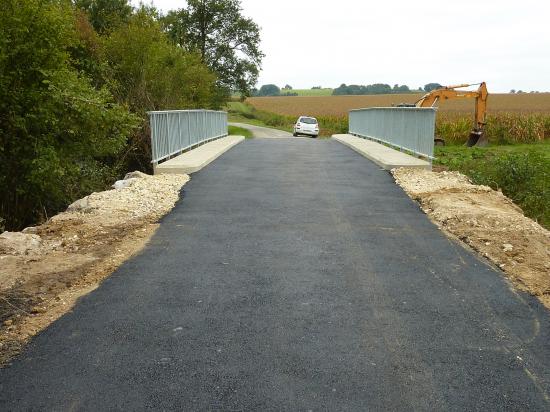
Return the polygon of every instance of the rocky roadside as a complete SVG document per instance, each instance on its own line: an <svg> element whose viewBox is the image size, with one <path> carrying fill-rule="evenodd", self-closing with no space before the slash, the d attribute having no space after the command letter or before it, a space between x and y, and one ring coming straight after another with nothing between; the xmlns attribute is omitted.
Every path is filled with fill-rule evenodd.
<svg viewBox="0 0 550 412"><path fill-rule="evenodd" d="M448 234L458 239L501 269L516 287L537 297L546 307L550 308L550 232L524 215L521 209L499 191L493 190L489 187L472 184L469 178L457 172L433 172L424 170L400 168L392 170L396 183L400 185L410 197L418 202L423 210L435 224Z"/></svg>
<svg viewBox="0 0 550 412"><path fill-rule="evenodd" d="M180 190L189 179L188 175L162 175L152 176L137 172L131 172L122 180L115 183L112 190L92 194L73 203L66 211L55 216L42 225L27 228L21 232L5 232L0 235L0 364L4 363L17 354L29 339L72 308L77 299L93 290L121 264L144 247L158 226L158 220L172 209L179 198Z"/></svg>

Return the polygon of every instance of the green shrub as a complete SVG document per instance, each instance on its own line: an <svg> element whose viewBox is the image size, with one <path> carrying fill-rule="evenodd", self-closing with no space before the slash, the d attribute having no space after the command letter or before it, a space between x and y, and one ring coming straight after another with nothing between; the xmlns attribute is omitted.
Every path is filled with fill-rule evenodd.
<svg viewBox="0 0 550 412"><path fill-rule="evenodd" d="M75 198L88 194L91 188L103 187L117 172L113 160L124 148L128 137L140 121L123 106L115 103L109 91L104 88L98 90L72 66L69 51L80 43L75 30L75 15L66 2L51 0L6 0L0 9L0 191L0 211L8 230L19 229L59 210Z"/></svg>
<svg viewBox="0 0 550 412"><path fill-rule="evenodd" d="M444 166L452 170L457 170L467 175L477 184L483 184L500 190L522 208L526 215L536 220L546 227L550 227L550 192L549 188L550 176L550 144L546 143L539 144L500 146L484 148L447 147L437 148L436 153L437 158L436 163Z"/></svg>

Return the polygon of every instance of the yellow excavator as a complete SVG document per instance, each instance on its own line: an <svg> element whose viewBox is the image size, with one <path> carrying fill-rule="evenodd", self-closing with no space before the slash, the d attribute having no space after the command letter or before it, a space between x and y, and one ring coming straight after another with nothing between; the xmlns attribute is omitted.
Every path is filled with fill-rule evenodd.
<svg viewBox="0 0 550 412"><path fill-rule="evenodd" d="M484 134L484 129L486 122L486 114L488 93L486 83L482 82L477 84L463 84L436 89L426 94L413 104L401 104L397 107L434 107L438 102L451 99L466 98L475 98L475 120L474 127L470 134L466 144L468 147L477 146L484 146L488 144L488 140ZM472 91L456 90L468 87L475 86L479 86L476 91ZM437 138L435 140L436 144L444 144L443 139Z"/></svg>

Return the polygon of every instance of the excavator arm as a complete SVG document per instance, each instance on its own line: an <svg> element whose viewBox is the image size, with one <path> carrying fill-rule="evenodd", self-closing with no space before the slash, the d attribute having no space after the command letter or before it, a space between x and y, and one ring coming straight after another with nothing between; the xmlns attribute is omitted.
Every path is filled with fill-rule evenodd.
<svg viewBox="0 0 550 412"><path fill-rule="evenodd" d="M466 146L485 146L488 142L484 134L484 127L486 123L486 114L488 93L486 83L482 81L476 91L462 91L456 89L473 86L470 84L463 84L454 86L450 86L434 90L426 94L414 104L417 107L433 107L441 101L452 99L471 98L475 98L475 123Z"/></svg>

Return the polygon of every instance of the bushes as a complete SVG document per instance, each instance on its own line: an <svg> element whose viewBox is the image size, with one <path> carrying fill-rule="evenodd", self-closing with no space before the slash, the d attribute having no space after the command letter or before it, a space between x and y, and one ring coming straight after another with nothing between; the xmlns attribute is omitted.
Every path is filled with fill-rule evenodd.
<svg viewBox="0 0 550 412"><path fill-rule="evenodd" d="M485 184L501 190L523 209L524 213L550 228L550 189L549 185L550 179L550 161L540 153L534 152L526 153L512 153L497 157L483 164L477 171L474 167L471 173L472 179L480 184Z"/></svg>
<svg viewBox="0 0 550 412"><path fill-rule="evenodd" d="M436 149L437 163L443 165L452 170L457 170L467 175L476 183L490 186L495 189L499 189L521 207L526 215L538 221L546 227L550 227L550 143L542 143L542 144L502 146L484 148L444 147Z"/></svg>
<svg viewBox="0 0 550 412"><path fill-rule="evenodd" d="M9 230L16 230L39 221L63 209L68 203L93 191L104 190L112 180L131 169L150 170L150 152L146 111L160 109L208 107L212 105L216 78L197 56L171 43L161 29L155 10L142 6L135 12L126 0L108 1L78 1L85 11L78 9L68 0L6 0L0 9L0 194L0 225ZM102 29L97 33L89 18Z"/></svg>
<svg viewBox="0 0 550 412"><path fill-rule="evenodd" d="M0 10L0 36L3 40L0 44L0 191L0 214L5 220L6 229L18 228L34 222L47 214L57 210L112 175L112 170L106 166L106 161L121 152L129 136L139 120L124 107L114 102L107 89L96 89L72 67L68 50L78 44L72 10L62 1L27 0L23 1L9 0Z"/></svg>
<svg viewBox="0 0 550 412"><path fill-rule="evenodd" d="M110 87L116 99L127 104L132 111L140 116L141 122L139 130L131 136L126 151L125 161L126 169L137 169L150 172L150 139L146 112L154 110L185 109L211 107L216 78L200 60L198 55L188 53L170 43L166 35L161 31L161 27L149 10L142 8L130 17L128 24L115 29L103 41L104 52L108 65Z"/></svg>

